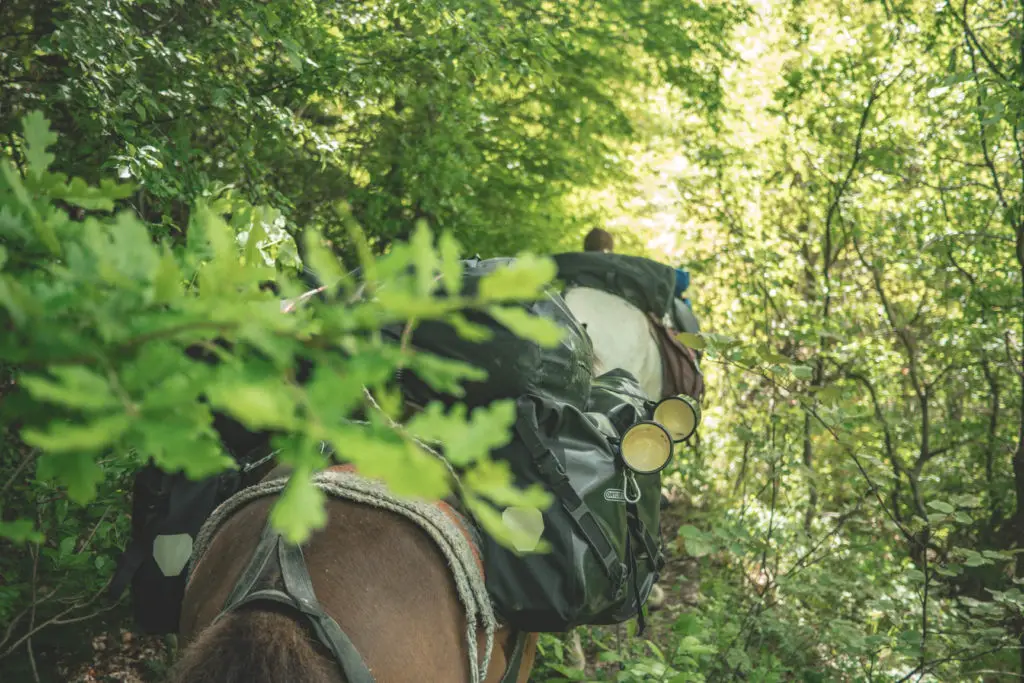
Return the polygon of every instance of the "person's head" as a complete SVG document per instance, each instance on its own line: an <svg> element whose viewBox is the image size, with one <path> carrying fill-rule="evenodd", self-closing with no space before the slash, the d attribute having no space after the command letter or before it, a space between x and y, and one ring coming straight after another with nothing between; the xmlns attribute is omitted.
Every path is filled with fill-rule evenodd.
<svg viewBox="0 0 1024 683"><path fill-rule="evenodd" d="M612 235L608 232L599 228L593 228L586 236L584 240L584 251L609 252L614 252L614 240Z"/></svg>

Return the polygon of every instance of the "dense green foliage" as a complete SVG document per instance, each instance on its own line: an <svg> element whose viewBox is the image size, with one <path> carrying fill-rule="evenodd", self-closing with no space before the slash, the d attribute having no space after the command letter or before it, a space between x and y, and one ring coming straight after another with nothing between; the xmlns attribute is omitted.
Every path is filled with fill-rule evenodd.
<svg viewBox="0 0 1024 683"><path fill-rule="evenodd" d="M702 55L725 52L724 32L732 13L689 2L628 2L623 0L581 4L476 2L458 9L436 2L404 1L353 6L343 3L236 0L195 4L169 0L90 0L86 2L15 0L0 7L0 17L10 29L0 50L5 134L15 134L17 117L41 105L64 136L57 151L62 171L93 181L112 173L141 181L141 192L131 203L143 217L179 234L192 200L230 185L249 201L270 204L285 213L290 225L317 228L346 243L334 206L344 201L380 250L395 239L407 238L417 217L445 227L464 243L486 255L550 247L592 214L565 201L572 189L615 178L623 162L614 142L630 135L632 125L621 106L628 90L662 77L699 96L693 108L713 113L719 106L718 63Z"/></svg>
<svg viewBox="0 0 1024 683"><path fill-rule="evenodd" d="M705 336L709 393L699 443L679 462L671 484L685 502L686 524L665 530L677 552L701 559L700 603L656 614L652 640L617 640L596 629L587 640L623 667L602 667L595 677L624 680L981 681L1024 670L1024 558L1024 182L1022 9L991 0L969 3L795 1L739 5L666 1L391 3L132 0L11 0L0 4L0 154L7 157L0 180L0 401L4 431L0 468L0 620L0 666L19 672L34 651L67 643L68 621L92 614L126 531L125 482L144 457L200 475L224 464L200 395L252 425L281 428L288 459L308 470L322 462L314 442L344 436L347 452L402 489L437 495L448 487L443 468L409 442L413 434L439 442L473 469L464 482L486 512L519 496L486 457L508 418L499 407L475 416L430 414L396 432L387 422L395 399L380 387L394 368L412 363L443 384L473 371L382 344L372 332L382 321L449 316L452 308L429 302L422 276L463 250L491 255L572 247L595 221L614 226L625 249L689 264ZM287 318L258 283L272 276L294 295L298 255L313 271L341 281L346 267L376 262L378 298L347 309L313 306ZM279 520L297 535L317 520L318 502L300 482L283 501ZM235 343L217 369L185 358L183 347L220 337ZM533 292L551 272L537 260L491 293ZM295 352L314 356L328 371L306 387L295 386L289 365ZM550 638L537 679L573 677L557 639ZM358 409L368 410L372 425L356 429L339 421ZM366 384L384 411L366 405Z"/></svg>

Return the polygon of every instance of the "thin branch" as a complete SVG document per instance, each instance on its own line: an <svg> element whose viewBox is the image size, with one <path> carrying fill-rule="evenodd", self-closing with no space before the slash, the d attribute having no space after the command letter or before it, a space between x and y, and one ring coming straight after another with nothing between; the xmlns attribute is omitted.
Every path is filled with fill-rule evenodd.
<svg viewBox="0 0 1024 683"><path fill-rule="evenodd" d="M814 563L810 559L820 546L838 533L850 518L859 513L865 496L861 496L854 509L847 512L840 516L836 523L831 530L820 536L807 551L797 558L787 570L780 572L780 576L791 577Z"/></svg>
<svg viewBox="0 0 1024 683"><path fill-rule="evenodd" d="M2 499L7 490L14 484L22 470L26 468L30 464L39 456L40 452L38 449L31 449L11 474L10 478L0 487L0 499Z"/></svg>
<svg viewBox="0 0 1024 683"><path fill-rule="evenodd" d="M846 371L847 377L860 382L867 389L873 405L876 419L881 423L883 432L883 442L886 456L892 467L895 484L892 493L892 502L894 514L902 523L901 500L901 493L903 477L905 468L895 450L894 441L891 427L882 410L881 404L873 384L867 377L858 373Z"/></svg>
<svg viewBox="0 0 1024 683"><path fill-rule="evenodd" d="M963 7L963 15L958 15L952 4L947 5L950 11L963 26L967 45L969 49L972 43L990 70L1002 80L1007 81L1009 80L1001 71L988 54L971 28L967 20L967 0L964 0Z"/></svg>
<svg viewBox="0 0 1024 683"><path fill-rule="evenodd" d="M986 140L986 134L982 111L983 102L981 81L977 67L977 62L974 49L972 49L969 41L965 41L975 84L977 109L976 115L978 120L979 142L986 166L992 178L995 191L1005 214L1009 212L1009 203L1005 195L993 160L990 154ZM964 0L964 10L966 15L967 0ZM969 32L969 28L964 20L965 31ZM980 51L984 59L984 51Z"/></svg>
<svg viewBox="0 0 1024 683"><path fill-rule="evenodd" d="M115 602L87 615L80 615L76 617L68 617L73 612L86 608L96 601L99 597L105 594L109 585L113 579L112 575L97 592L85 602L77 602L49 619L37 625L31 626L26 633L16 640L0 655L0 660L5 658L40 631L54 625L64 625L84 621L95 617L116 607L119 603Z"/></svg>
<svg viewBox="0 0 1024 683"><path fill-rule="evenodd" d="M967 657L959 656L963 653L971 652L971 648L966 648L959 650L948 656L920 663L915 668L895 683L905 683L918 674L922 674L935 667L941 664L952 662L964 662L983 657L995 653L1011 649L1003 644L986 650L975 652Z"/></svg>
<svg viewBox="0 0 1024 683"><path fill-rule="evenodd" d="M824 419L813 406L803 405L803 409L811 412L817 422L825 429L852 460L860 476L867 482L870 491L875 498L883 512L896 527L907 542L916 543L918 542L901 520L897 519L881 497L879 487L868 472L855 449L844 443L835 428ZM722 358L709 359L707 361L727 366L733 366L747 373L754 374L770 383L774 388L781 389L787 396L795 396L797 392L783 385L756 368L745 366L737 362Z"/></svg>

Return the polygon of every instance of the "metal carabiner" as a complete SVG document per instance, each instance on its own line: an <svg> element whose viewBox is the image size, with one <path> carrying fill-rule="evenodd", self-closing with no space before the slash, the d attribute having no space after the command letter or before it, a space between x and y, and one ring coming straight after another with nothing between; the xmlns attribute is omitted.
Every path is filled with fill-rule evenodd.
<svg viewBox="0 0 1024 683"><path fill-rule="evenodd" d="M638 484L635 479L635 477L631 471L627 469L624 473L624 483L623 492L626 503L635 504L641 500L642 494ZM630 490L631 486L635 493L635 497L630 497Z"/></svg>

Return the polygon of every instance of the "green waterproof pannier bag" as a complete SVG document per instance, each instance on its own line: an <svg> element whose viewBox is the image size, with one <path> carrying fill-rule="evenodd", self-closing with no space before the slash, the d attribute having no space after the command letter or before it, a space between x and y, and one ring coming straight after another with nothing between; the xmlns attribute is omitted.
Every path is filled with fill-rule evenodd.
<svg viewBox="0 0 1024 683"><path fill-rule="evenodd" d="M493 453L493 458L509 463L518 487L539 484L554 494L554 503L542 513L543 529L541 540L551 547L548 553L534 553L531 548L508 549L485 535L482 542L487 587L499 615L513 627L532 632L562 632L579 625L617 624L639 615L663 564L660 536L660 475L635 475L624 467L617 450L618 431L604 413L585 413L568 404L530 395L517 399L517 415L512 442ZM531 511L508 508L503 513L510 526L518 522L508 518Z"/></svg>
<svg viewBox="0 0 1024 683"><path fill-rule="evenodd" d="M557 277L568 286L590 287L620 297L645 313L652 314L660 320L671 312L676 279L675 269L647 258L620 254L596 252L570 252L552 256L557 268Z"/></svg>

